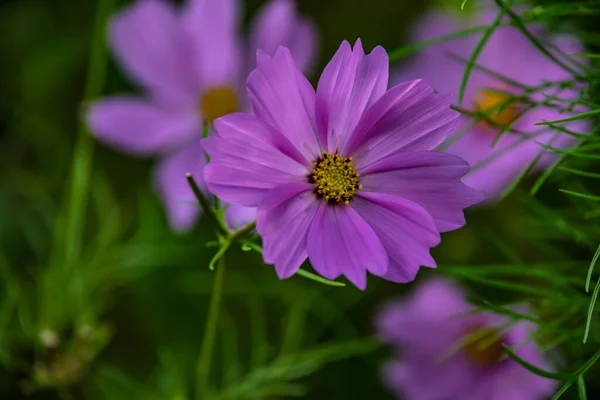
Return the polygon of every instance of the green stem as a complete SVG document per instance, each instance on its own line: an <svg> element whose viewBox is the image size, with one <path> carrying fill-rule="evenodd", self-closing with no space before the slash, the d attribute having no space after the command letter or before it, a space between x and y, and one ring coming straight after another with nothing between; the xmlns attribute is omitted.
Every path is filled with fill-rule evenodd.
<svg viewBox="0 0 600 400"><path fill-rule="evenodd" d="M256 227L256 222L254 221L245 226L229 235L227 239L228 241L232 242L245 236L253 232Z"/></svg>
<svg viewBox="0 0 600 400"><path fill-rule="evenodd" d="M209 201L204 195L198 186L191 174L187 172L186 177L189 185L203 210L203 212L213 223L217 227L221 234L225 235L229 235L229 231L226 226L221 223L217 217Z"/></svg>
<svg viewBox="0 0 600 400"><path fill-rule="evenodd" d="M209 391L209 382L210 368L212 360L212 355L215 345L215 341L223 287L225 268L225 256L222 256L217 267L214 280L214 284L210 300L208 313L201 351L197 362L196 371L196 386L195 391L197 400L204 400L208 399Z"/></svg>
<svg viewBox="0 0 600 400"><path fill-rule="evenodd" d="M80 254L86 208L90 184L91 168L93 156L94 142L87 129L85 122L81 121L79 125L76 145L74 151L71 168L70 185L63 211L66 215L61 223L60 234L58 240L64 239L64 243L57 244L64 247L64 265L72 265ZM105 81L107 53L105 42L105 24L114 6L115 0L99 0L98 2L92 40L90 57L87 70L87 80L85 88L83 104L87 105L89 101L100 95Z"/></svg>

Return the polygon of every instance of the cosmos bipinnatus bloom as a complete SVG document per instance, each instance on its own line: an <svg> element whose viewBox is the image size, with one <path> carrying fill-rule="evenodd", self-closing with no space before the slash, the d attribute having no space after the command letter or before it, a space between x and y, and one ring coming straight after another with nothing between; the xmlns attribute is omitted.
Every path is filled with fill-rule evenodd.
<svg viewBox="0 0 600 400"><path fill-rule="evenodd" d="M353 48L345 40L321 75L316 92L297 67L289 49L281 46L272 57L258 50L256 68L249 76L246 89L255 114L232 113L215 121L216 136L206 139L204 145L212 160L205 169L205 180L210 190L225 201L248 207L258 207L257 229L263 240L264 260L274 265L280 279L292 276L308 256L316 272L329 279L344 275L361 290L366 287L367 271L395 282L407 282L413 280L421 266L436 267L429 250L440 243L440 232L457 229L465 224L463 209L482 200L480 194L462 183L460 179L469 169L465 161L453 155L432 151L451 133L459 114L452 110L447 96L434 94L433 89L423 80L405 82L388 90L388 55L381 46L366 55L359 40Z"/></svg>
<svg viewBox="0 0 600 400"><path fill-rule="evenodd" d="M511 322L508 317L487 312L469 313L472 309L461 290L450 282L439 278L424 282L407 298L391 302L384 306L377 318L378 332L380 339L391 346L395 359L384 367L383 373L384 381L402 400L544 400L556 389L557 382L534 374L506 356L502 345L509 347L522 359L544 370L551 370L540 349L531 339L537 326L528 321ZM518 310L526 314L527 310Z"/></svg>
<svg viewBox="0 0 600 400"><path fill-rule="evenodd" d="M572 136L546 126L534 125L539 122L562 119L587 110L579 105L569 111L569 100L577 100L580 90L576 88L557 85L542 87L548 82L565 82L573 79L573 75L542 53L530 41L519 29L509 26L500 26L494 31L482 50L470 75L462 106L472 111L486 114L487 118L476 123L472 117L463 117L455 135L451 136L442 146L447 148L448 152L464 158L473 168L464 179L465 183L483 192L488 203L498 200L509 187L535 162L532 171L539 171L549 167L558 160L559 155L545 148L542 143L561 149L573 147L578 141ZM409 79L422 78L428 80L436 90L452 94L452 102L456 101L467 60L472 54L482 35L476 34L467 37L442 42L424 49L395 73L392 80L403 81ZM451 14L434 13L426 15L416 26L413 37L416 42L434 38L455 32L470 26L489 26L498 13L496 8L473 15L472 20L459 20ZM552 43L546 46L560 58L553 46L568 54L583 52L583 48L576 38L568 35L551 36L538 26L532 25L527 28L545 43ZM590 126L583 120L563 124L566 128L585 135ZM507 127L515 130L499 136L501 130ZM526 94L526 88L539 88L530 94ZM576 71L576 66L569 64Z"/></svg>
<svg viewBox="0 0 600 400"><path fill-rule="evenodd" d="M139 0L112 18L109 29L109 44L117 60L132 79L143 88L143 96L122 95L106 98L92 104L86 119L91 131L99 140L121 151L140 156L154 155L160 158L153 177L156 188L166 208L171 226L178 231L185 231L191 227L201 212L184 174L190 172L205 191L202 175L205 159L201 145L203 120L211 125L216 118L231 112L248 109L243 86L248 74L255 65L255 53L258 48L272 54L280 44L288 46L295 60L304 72L308 69L315 53L316 37L314 28L309 21L298 16L293 0L271 0L260 10L251 25L249 38L245 42L239 35L241 6L238 0L187 0L179 9L166 0ZM255 219L256 210L232 205L226 212L227 223L234 228Z"/></svg>

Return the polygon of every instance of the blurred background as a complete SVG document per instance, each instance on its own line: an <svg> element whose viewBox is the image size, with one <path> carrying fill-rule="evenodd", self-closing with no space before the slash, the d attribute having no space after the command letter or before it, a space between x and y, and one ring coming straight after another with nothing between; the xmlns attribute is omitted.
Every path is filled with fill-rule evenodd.
<svg viewBox="0 0 600 400"><path fill-rule="evenodd" d="M72 238L81 249L67 266L60 253L65 212L73 168L72 157L80 125L94 23L99 11L97 1L47 0L3 0L0 4L0 224L0 399L189 399L214 276L207 266L216 249L205 245L216 237L201 219L192 232L178 236L171 231L150 182L151 160L126 156L96 142L87 155L92 165L87 192L89 196L80 236ZM389 358L389 350L372 341L374 314L383 303L412 289L414 284L399 285L371 278L365 293L351 287L331 287L297 276L279 282L271 266L264 266L259 254L235 248L229 258L212 375L215 386L227 389L221 398L282 399L294 394L313 399L393 399L392 395L380 382L379 366ZM547 181L534 199L527 192L540 176L531 176L508 198L495 208L470 211L466 228L444 235L442 245L433 250L441 272L460 279L463 283L492 301L531 300L545 319L574 334L563 337L551 331L542 338L557 355L562 370L573 371L595 351L600 326L592 326L592 344L583 347L581 340L590 295L584 292L585 275L599 238L597 205L558 193L563 177L558 174ZM313 19L319 30L320 46L317 71L321 71L342 40L361 38L366 50L382 44L389 52L406 44L416 18L433 6L460 13L460 0L439 3L396 0L298 0L299 11ZM110 56L102 94L135 91ZM571 19L594 45L593 15ZM592 368L587 379L589 399L600 394L600 381ZM245 1L246 25L263 1ZM518 269L549 269L550 278L539 279ZM512 270L485 270L485 266L511 265ZM592 171L596 166L585 160L577 162ZM113 12L130 3L116 0ZM557 294L553 297L540 295L541 288ZM433 273L429 270L421 270L419 280ZM598 182L581 179L584 187ZM576 398L577 394L568 392L564 398ZM550 28L559 28L549 16Z"/></svg>

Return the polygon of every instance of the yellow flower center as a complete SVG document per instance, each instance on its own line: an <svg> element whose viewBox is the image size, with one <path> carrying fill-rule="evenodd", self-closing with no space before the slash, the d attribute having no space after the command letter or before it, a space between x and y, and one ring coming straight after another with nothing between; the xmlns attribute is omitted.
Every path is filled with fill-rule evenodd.
<svg viewBox="0 0 600 400"><path fill-rule="evenodd" d="M323 198L330 203L336 203L341 202L348 204L358 189L362 189L362 186L358 182L360 174L357 173L352 161L352 157L343 157L337 154L329 154L325 151L321 157L313 163L313 169L312 173L309 177L309 181L314 184L317 195Z"/></svg>
<svg viewBox="0 0 600 400"><path fill-rule="evenodd" d="M211 123L216 119L227 114L237 111L238 107L238 102L236 94L229 88L225 86L218 86L213 88L212 88L203 94L199 102L199 109L204 119Z"/></svg>
<svg viewBox="0 0 600 400"><path fill-rule="evenodd" d="M475 102L475 107L477 110L486 114L488 121L484 121L490 128L504 127L509 125L518 117L519 111L519 102L511 98L510 94L487 89L481 90L480 95Z"/></svg>
<svg viewBox="0 0 600 400"><path fill-rule="evenodd" d="M491 328L484 328L473 331L467 336L462 348L466 355L476 364L482 366L489 366L499 361L503 357L504 353L502 345L502 340L497 329Z"/></svg>

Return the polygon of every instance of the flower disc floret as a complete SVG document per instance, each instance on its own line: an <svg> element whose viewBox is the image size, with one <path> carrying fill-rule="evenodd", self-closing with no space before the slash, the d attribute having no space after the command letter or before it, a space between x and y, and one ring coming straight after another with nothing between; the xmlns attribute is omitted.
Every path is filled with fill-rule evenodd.
<svg viewBox="0 0 600 400"><path fill-rule="evenodd" d="M326 201L330 203L337 203L342 202L347 205L353 197L358 189L363 188L359 183L360 174L358 174L353 164L352 157L343 157L336 153L330 154L324 151L322 157L313 163L313 168L312 173L309 177L309 182L315 185L315 192Z"/></svg>

